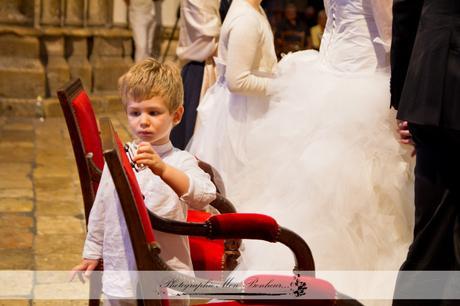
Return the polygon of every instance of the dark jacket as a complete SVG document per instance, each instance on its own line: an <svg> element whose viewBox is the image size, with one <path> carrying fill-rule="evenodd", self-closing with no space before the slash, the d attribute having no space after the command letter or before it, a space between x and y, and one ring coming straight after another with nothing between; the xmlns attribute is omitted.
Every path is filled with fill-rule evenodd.
<svg viewBox="0 0 460 306"><path fill-rule="evenodd" d="M460 130L460 0L393 0L393 37L391 53L391 105L398 110L398 118L419 124L443 127L451 129Z"/></svg>

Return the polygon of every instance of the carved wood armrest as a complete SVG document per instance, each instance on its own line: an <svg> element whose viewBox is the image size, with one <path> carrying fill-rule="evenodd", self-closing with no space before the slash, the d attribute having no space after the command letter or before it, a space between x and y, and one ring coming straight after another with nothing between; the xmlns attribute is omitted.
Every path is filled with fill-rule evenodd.
<svg viewBox="0 0 460 306"><path fill-rule="evenodd" d="M307 271L307 275L314 276L315 267L313 257L310 249L306 242L297 234L289 230L278 225L273 218L263 215L258 215L254 218L255 214L245 214L241 213L233 214L226 214L211 216L209 220L203 223L197 223L183 222L166 219L148 211L150 219L154 229L163 232L188 236L199 236L211 239L247 239L265 240L271 242L279 242L287 246L293 252L295 259L295 264L294 271ZM240 246L236 243L233 247Z"/></svg>
<svg viewBox="0 0 460 306"><path fill-rule="evenodd" d="M225 213L235 213L237 212L235 206L227 199L219 193L216 194L216 199L209 204L210 205L215 208L218 212L222 214Z"/></svg>

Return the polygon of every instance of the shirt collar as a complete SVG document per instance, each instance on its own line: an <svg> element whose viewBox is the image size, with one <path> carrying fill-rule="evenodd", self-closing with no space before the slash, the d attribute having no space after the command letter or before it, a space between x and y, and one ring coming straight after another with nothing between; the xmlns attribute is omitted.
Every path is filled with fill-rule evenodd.
<svg viewBox="0 0 460 306"><path fill-rule="evenodd" d="M161 145L152 145L152 146L154 150L158 155L163 156L172 151L173 150L173 146L170 140L166 143Z"/></svg>

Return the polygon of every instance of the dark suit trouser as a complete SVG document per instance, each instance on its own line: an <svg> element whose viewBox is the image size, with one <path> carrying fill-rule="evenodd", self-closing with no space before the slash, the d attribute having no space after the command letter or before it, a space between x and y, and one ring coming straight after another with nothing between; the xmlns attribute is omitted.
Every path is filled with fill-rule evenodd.
<svg viewBox="0 0 460 306"><path fill-rule="evenodd" d="M193 61L186 64L183 68L181 73L184 89L184 114L180 123L171 131L171 140L174 146L182 150L186 147L193 134L197 115L197 108L199 104L204 72L204 62L197 62Z"/></svg>
<svg viewBox="0 0 460 306"><path fill-rule="evenodd" d="M460 270L460 220L459 216L460 206L459 186L460 174L460 132L440 128L411 124L409 126L417 151L415 173L415 217L414 240L410 247L406 260L403 264L396 283L394 306L407 305L460 305L460 300L412 300L418 297L425 299L430 296L445 297L455 295L460 295L460 286L458 278L454 280L448 273L440 273L441 277L427 278L427 274L406 271L439 271ZM399 298L412 298L410 299L398 299Z"/></svg>

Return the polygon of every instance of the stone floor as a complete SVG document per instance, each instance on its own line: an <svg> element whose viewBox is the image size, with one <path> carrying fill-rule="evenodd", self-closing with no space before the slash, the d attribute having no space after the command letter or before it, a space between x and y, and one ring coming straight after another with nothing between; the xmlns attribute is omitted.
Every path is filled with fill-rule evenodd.
<svg viewBox="0 0 460 306"><path fill-rule="evenodd" d="M0 117L0 271L11 270L53 271L58 270L67 271L80 261L85 232L83 207L77 170L69 137L63 117L56 117L47 119ZM20 290L15 290L12 297L22 299L0 300L0 306L9 305L87 305L86 301L54 300L34 300L29 298L45 291L56 292L57 288L51 285L49 280L42 279L35 274L25 275L14 273L8 282L8 286L16 284ZM124 113L115 113L110 115L121 138L125 140L129 137ZM4 286L0 291L0 296L6 294Z"/></svg>

